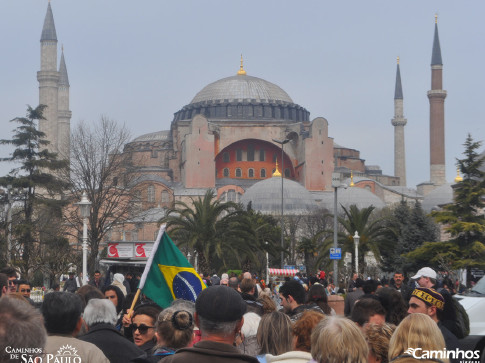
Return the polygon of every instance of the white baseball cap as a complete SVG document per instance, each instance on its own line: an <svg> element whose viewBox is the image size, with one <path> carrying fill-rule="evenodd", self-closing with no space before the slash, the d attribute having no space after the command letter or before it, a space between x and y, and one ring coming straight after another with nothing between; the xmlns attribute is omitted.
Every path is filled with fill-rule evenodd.
<svg viewBox="0 0 485 363"><path fill-rule="evenodd" d="M436 279L437 275L435 271L429 267L423 267L417 272L415 276L411 277L411 279L416 280L422 277L427 277L431 278Z"/></svg>

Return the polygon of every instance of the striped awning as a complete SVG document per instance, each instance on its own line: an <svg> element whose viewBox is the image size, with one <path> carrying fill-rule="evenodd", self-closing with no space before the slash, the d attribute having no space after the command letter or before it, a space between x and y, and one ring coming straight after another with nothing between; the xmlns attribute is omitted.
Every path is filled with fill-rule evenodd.
<svg viewBox="0 0 485 363"><path fill-rule="evenodd" d="M285 276L295 276L298 271L299 270L293 269L281 269L269 268L268 271L270 275Z"/></svg>

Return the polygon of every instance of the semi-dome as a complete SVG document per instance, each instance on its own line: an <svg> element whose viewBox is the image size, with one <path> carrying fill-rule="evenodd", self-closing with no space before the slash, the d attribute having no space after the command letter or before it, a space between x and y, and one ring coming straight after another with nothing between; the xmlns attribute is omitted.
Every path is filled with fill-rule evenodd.
<svg viewBox="0 0 485 363"><path fill-rule="evenodd" d="M292 99L283 89L276 85L260 78L246 75L237 75L221 79L206 86L202 90L196 94L191 103L218 101L228 100L229 101L250 101L254 100L258 102L280 102L293 103Z"/></svg>
<svg viewBox="0 0 485 363"><path fill-rule="evenodd" d="M422 203L422 207L424 211L429 212L439 209L443 205L448 204L453 202L453 191L450 183L446 183L436 188L427 194L424 198Z"/></svg>
<svg viewBox="0 0 485 363"><path fill-rule="evenodd" d="M377 209L385 208L385 203L376 195L367 189L358 187L348 187L346 188L338 188L337 197L337 201L338 213L343 213L342 206L348 209L352 205L356 205L360 209L366 208L373 206ZM323 209L324 208L333 212L334 204L334 192L325 192L321 197Z"/></svg>
<svg viewBox="0 0 485 363"><path fill-rule="evenodd" d="M246 190L245 194L241 197L241 203L246 206L251 202L251 208L262 213L277 216L281 215L281 177L277 176L272 177L258 182ZM284 179L283 185L284 215L306 215L317 209L317 205L311 193L297 182L289 179Z"/></svg>
<svg viewBox="0 0 485 363"><path fill-rule="evenodd" d="M136 142L155 141L165 141L170 140L171 135L170 131L157 131L159 132L154 132L142 135L135 138L132 142Z"/></svg>

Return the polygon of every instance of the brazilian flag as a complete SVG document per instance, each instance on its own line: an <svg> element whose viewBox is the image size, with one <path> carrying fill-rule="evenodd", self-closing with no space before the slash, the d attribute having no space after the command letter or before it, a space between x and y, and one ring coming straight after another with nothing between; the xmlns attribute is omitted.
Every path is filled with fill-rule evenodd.
<svg viewBox="0 0 485 363"><path fill-rule="evenodd" d="M165 308L169 306L172 301L179 298L195 302L198 295L206 286L195 270L182 253L176 246L165 231L165 225L162 225L154 245L141 279L139 287L145 295L162 307Z"/></svg>

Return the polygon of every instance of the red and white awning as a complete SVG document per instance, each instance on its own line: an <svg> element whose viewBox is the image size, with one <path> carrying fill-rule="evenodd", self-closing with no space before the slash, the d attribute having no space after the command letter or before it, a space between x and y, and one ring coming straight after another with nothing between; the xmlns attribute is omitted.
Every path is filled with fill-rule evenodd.
<svg viewBox="0 0 485 363"><path fill-rule="evenodd" d="M285 276L295 276L298 271L299 270L293 269L281 269L269 268L268 271L270 275Z"/></svg>

